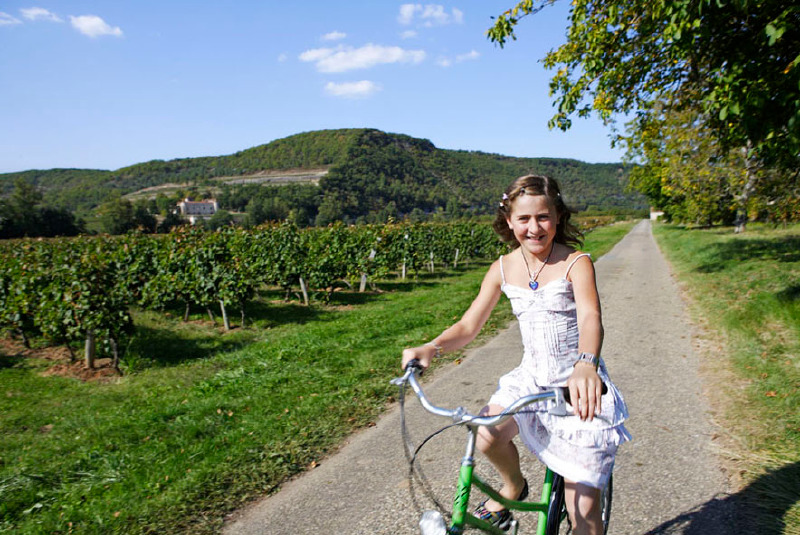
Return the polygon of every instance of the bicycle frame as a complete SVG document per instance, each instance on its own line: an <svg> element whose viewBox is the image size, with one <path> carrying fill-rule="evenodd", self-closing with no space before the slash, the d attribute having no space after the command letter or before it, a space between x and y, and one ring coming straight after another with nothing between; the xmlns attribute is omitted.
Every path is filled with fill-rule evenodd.
<svg viewBox="0 0 800 535"><path fill-rule="evenodd" d="M465 425L469 431L466 449L460 468L450 527L446 529L442 518L437 527L437 533L446 533L452 535L461 535L466 526L471 526L496 535L507 535L507 532L477 517L468 511L468 506L472 485L510 510L538 512L537 535L545 535L547 520L547 512L551 496L554 473L547 468L540 501L536 502L510 500L503 497L487 483L474 473L475 460L474 455L479 426L494 426L501 423L525 406L536 402L552 399L556 401L555 407L549 410L555 414L567 414L566 402L563 393L558 389L520 398L500 414L491 416L478 416L470 414L462 407L454 409L445 409L432 404L421 389L416 374L419 368L409 365L404 376L391 381L397 385L410 385L426 410L435 415L451 418L454 423Z"/></svg>
<svg viewBox="0 0 800 535"><path fill-rule="evenodd" d="M468 506L471 490L473 485L485 494L510 510L538 512L537 535L545 535L548 508L551 494L554 474L549 468L546 470L544 483L542 489L541 500L537 502L509 500L501 496L496 490L474 473L474 449L477 437L477 427L468 425L469 435L465 457L463 458L459 474L458 485L454 501L451 524L447 532L452 535L459 535L463 533L464 527L468 525L496 535L507 535L507 532L482 520L469 512Z"/></svg>

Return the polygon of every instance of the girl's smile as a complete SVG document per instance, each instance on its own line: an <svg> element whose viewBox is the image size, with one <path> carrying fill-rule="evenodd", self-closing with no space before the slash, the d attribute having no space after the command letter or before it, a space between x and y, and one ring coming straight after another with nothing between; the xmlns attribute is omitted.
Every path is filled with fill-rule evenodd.
<svg viewBox="0 0 800 535"><path fill-rule="evenodd" d="M527 252L535 256L541 261L550 251L550 245L556 234L558 219L558 212L545 195L521 195L513 201L510 214L507 220L509 227L513 232L516 239Z"/></svg>

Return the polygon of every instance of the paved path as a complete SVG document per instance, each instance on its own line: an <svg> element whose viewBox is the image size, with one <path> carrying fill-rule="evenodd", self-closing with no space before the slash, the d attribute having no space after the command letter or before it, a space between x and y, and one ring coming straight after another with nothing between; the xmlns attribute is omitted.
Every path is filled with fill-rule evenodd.
<svg viewBox="0 0 800 535"><path fill-rule="evenodd" d="M725 479L714 455L712 432L697 372L698 362L692 348L690 327L678 289L645 221L637 225L614 249L596 262L606 335L603 351L612 378L626 397L631 416L627 426L635 439L621 447L615 469L614 501L610 534L667 534L720 535L734 532ZM344 448L312 471L286 485L279 493L252 504L232 517L223 530L226 535L287 534L417 534L417 510L432 508L430 501L416 484L411 494L399 430L399 411L395 409L380 419L376 426L354 436ZM438 406L462 405L476 412L495 389L497 377L518 364L522 349L516 323L482 347L469 351L462 363L444 368L426 382L426 392ZM465 437L463 429L453 429L437 437L422 450L421 465L435 493L446 506L450 504ZM422 412L416 399L408 399L407 420L415 442L446 422ZM543 473L535 458L522 449L524 470L530 481L540 482ZM536 518L532 515L521 515L521 533L533 533ZM491 469L479 458L479 472L492 479Z"/></svg>

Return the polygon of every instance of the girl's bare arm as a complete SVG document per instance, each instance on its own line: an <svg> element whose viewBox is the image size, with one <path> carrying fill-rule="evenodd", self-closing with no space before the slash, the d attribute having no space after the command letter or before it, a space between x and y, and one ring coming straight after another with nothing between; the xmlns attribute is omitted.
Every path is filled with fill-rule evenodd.
<svg viewBox="0 0 800 535"><path fill-rule="evenodd" d="M499 261L495 261L486 273L477 296L459 321L434 338L431 343L416 347L403 350L402 363L403 368L411 359L418 359L423 367L427 368L437 352L437 345L441 352L457 350L471 342L479 333L498 301L501 293L501 278Z"/></svg>
<svg viewBox="0 0 800 535"><path fill-rule="evenodd" d="M575 264L570 272L570 278L573 284L573 289L576 302L579 337L578 352L591 353L599 358L603 339L603 331L601 309L596 283L594 265L588 257L582 257ZM594 415L600 412L601 405L602 383L595 369L587 363L577 363L568 382L571 398L578 401L574 405L579 416L583 419L592 419Z"/></svg>

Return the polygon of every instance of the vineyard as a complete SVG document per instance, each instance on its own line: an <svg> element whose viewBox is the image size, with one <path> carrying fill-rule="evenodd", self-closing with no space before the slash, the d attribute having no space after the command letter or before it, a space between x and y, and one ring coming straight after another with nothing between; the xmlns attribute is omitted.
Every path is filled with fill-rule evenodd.
<svg viewBox="0 0 800 535"><path fill-rule="evenodd" d="M231 312L238 312L239 326L246 325L248 305L263 287L282 288L287 298L298 295L307 306L313 298L326 302L337 287L357 288L361 292L381 279L418 274L421 270L434 271L437 265L455 267L469 260L495 258L506 249L488 225L465 221L454 223L432 223L347 226L339 223L327 227L301 229L289 224L261 226L255 229L228 228L213 232L185 226L165 236L135 234L68 239L7 241L0 248L0 330L21 338L27 348L32 338L67 347L75 360L74 348L84 344L86 364L91 369L97 356L111 357L113 367L119 372L120 350L134 329L130 309L164 310L182 307L185 321L192 309L205 311L213 321L218 310L226 329L231 329ZM584 231L603 222L596 219L581 221Z"/></svg>
<svg viewBox="0 0 800 535"><path fill-rule="evenodd" d="M124 339L133 333L131 307L152 310L183 307L185 320L192 308L204 310L213 318L218 310L227 329L231 325L230 312L237 311L241 326L247 322L247 305L263 286L283 288L287 296L299 294L307 305L311 297L326 301L336 287L357 285L361 291L376 281L394 274L401 277L444 264L453 266L461 262L498 255L504 248L488 226L463 222L456 224L398 224L375 226L347 226L339 224L323 228L302 229L286 224L260 227L253 230L229 228L214 233L186 227L165 236L137 235L51 240L31 240L8 242L0 250L0 261L4 267L0 277L0 328L22 338L27 347L33 337L71 348L85 343L87 366L92 367L96 354L110 356L117 370Z"/></svg>

